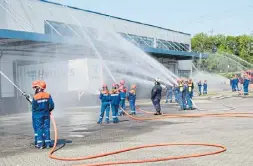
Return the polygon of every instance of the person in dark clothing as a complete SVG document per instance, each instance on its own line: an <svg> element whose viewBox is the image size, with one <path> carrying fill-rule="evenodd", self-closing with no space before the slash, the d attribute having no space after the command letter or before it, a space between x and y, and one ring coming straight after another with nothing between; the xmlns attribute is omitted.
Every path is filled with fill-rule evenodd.
<svg viewBox="0 0 253 166"><path fill-rule="evenodd" d="M156 113L153 115L161 115L161 109L160 102L161 98L162 88L160 84L160 80L161 79L157 78L155 80L155 85L152 89L151 94L151 99L154 106L156 110Z"/></svg>

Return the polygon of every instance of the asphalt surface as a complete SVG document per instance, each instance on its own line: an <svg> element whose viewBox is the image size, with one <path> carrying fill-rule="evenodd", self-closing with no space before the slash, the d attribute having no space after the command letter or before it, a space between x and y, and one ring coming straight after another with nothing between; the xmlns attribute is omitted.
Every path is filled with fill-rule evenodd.
<svg viewBox="0 0 253 166"><path fill-rule="evenodd" d="M252 141L253 135L253 122L251 118L218 118L214 117L194 118L186 118L168 119L148 121L137 121L130 119L126 116L120 118L121 122L118 124L104 124L100 125L96 124L99 114L99 108L77 108L62 110L54 113L56 120L59 133L59 149L56 153L57 156L73 157L74 156L84 156L118 150L123 148L146 144L161 143L171 143L176 142L183 143L188 142L215 143L225 145L228 150L221 154L199 158L178 160L155 163L141 164L144 165L175 165L179 166L184 165L190 166L201 165L209 166L218 165L227 165L231 166L242 165L252 165L253 161L253 145ZM48 150L37 150L31 144L33 141L33 131L31 123L31 114L27 113L0 117L0 165L28 166L39 165L68 165L109 161L143 159L196 153L209 151L216 149L208 147L182 147L156 148L130 152L108 157L86 161L72 162L68 162L52 160L47 157ZM224 99L213 99L207 98L200 100L195 100L195 104L204 110L180 111L176 104L162 104L162 110L165 113L179 114L194 113L239 112L253 112L253 107L252 98L244 98L236 97ZM148 101L147 101L142 103L141 108L147 111L155 111ZM138 112L137 117L152 117L154 116ZM230 109L232 105L234 109L224 111L224 109Z"/></svg>

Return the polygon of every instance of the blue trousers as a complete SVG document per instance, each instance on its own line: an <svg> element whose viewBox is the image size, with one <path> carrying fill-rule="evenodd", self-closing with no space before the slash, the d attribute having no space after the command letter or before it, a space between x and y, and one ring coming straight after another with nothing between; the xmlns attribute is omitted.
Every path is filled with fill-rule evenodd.
<svg viewBox="0 0 253 166"><path fill-rule="evenodd" d="M37 145L37 139L38 135L36 130L35 119L33 113L32 115L32 122L34 133L34 145Z"/></svg>
<svg viewBox="0 0 253 166"><path fill-rule="evenodd" d="M180 106L180 107L183 111L184 107L184 101L185 103L182 92L179 92L178 95L178 102Z"/></svg>
<svg viewBox="0 0 253 166"><path fill-rule="evenodd" d="M207 94L207 88L204 88L203 90L203 94Z"/></svg>
<svg viewBox="0 0 253 166"><path fill-rule="evenodd" d="M191 93L187 93L189 94L186 94L186 98L187 104L189 107L190 108L192 108L192 99L191 101L192 97L191 99Z"/></svg>
<svg viewBox="0 0 253 166"><path fill-rule="evenodd" d="M190 99L192 99L193 95L193 89L189 94Z"/></svg>
<svg viewBox="0 0 253 166"><path fill-rule="evenodd" d="M125 99L121 99L120 103L120 107L124 110L126 109L125 103ZM119 107L119 115L122 115L123 113L123 112Z"/></svg>
<svg viewBox="0 0 253 166"><path fill-rule="evenodd" d="M104 114L106 111L106 117L105 121L108 122L109 122L109 118L110 106L109 102L103 102L101 105L100 116L98 122L99 123L101 123L103 120Z"/></svg>
<svg viewBox="0 0 253 166"><path fill-rule="evenodd" d="M34 116L35 121L35 125L37 132L38 135L37 140L37 145L40 147L42 147L45 142L46 147L51 145L50 132L50 117L49 115L47 116ZM44 140L43 133L45 137L45 138Z"/></svg>
<svg viewBox="0 0 253 166"><path fill-rule="evenodd" d="M136 113L135 102L135 100L129 100L130 107L131 113Z"/></svg>
<svg viewBox="0 0 253 166"><path fill-rule="evenodd" d="M153 99L152 101L154 108L155 106L156 112L161 112L160 99Z"/></svg>
<svg viewBox="0 0 253 166"><path fill-rule="evenodd" d="M230 85L232 86L232 91L236 91L236 85L234 84Z"/></svg>
<svg viewBox="0 0 253 166"><path fill-rule="evenodd" d="M201 95L202 94L201 89L201 87L199 87L199 95Z"/></svg>
<svg viewBox="0 0 253 166"><path fill-rule="evenodd" d="M118 113L119 105L115 105L111 104L112 112L113 123L118 123L119 121L118 117Z"/></svg>
<svg viewBox="0 0 253 166"><path fill-rule="evenodd" d="M239 89L238 82L235 86L237 91L239 91Z"/></svg>
<svg viewBox="0 0 253 166"><path fill-rule="evenodd" d="M173 92L171 91L167 91L166 94L166 102L167 104L169 99L171 103L172 101Z"/></svg>
<svg viewBox="0 0 253 166"><path fill-rule="evenodd" d="M244 95L248 95L248 86L243 85L245 86L243 86L244 90Z"/></svg>
<svg viewBox="0 0 253 166"><path fill-rule="evenodd" d="M178 92L176 91L174 92L175 100L178 104Z"/></svg>

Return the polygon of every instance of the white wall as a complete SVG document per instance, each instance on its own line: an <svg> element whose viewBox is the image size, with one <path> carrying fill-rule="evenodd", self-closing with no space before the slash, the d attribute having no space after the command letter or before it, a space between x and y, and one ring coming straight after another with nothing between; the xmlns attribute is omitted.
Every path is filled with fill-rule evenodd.
<svg viewBox="0 0 253 166"><path fill-rule="evenodd" d="M29 60L34 61L38 60L38 57L26 56L27 57L16 55L12 55L5 53L3 53L3 55L0 61L0 67L1 71L9 77L9 79L13 81L14 79L14 74L12 74L16 71L13 71L13 62L16 60ZM2 75L1 78L1 96L4 97L14 97L15 95L15 91L14 86L7 81ZM40 57L39 59L42 60L47 60L47 58Z"/></svg>
<svg viewBox="0 0 253 166"><path fill-rule="evenodd" d="M102 69L102 65L100 60L96 59L77 59L70 61L61 61L53 62L54 58L38 57L40 55L34 56L26 56L26 57L18 55L11 55L12 51L4 54L0 62L0 69L8 76L10 80L14 81L16 78L16 83L19 88L27 92L32 92L31 86L31 82L37 79L42 79L46 81L50 85L47 89L51 92L84 91L88 91L91 93L95 93L100 87L103 82ZM15 97L15 89L13 85L3 77L1 75L1 97ZM17 60L32 61L41 62L45 62L50 60L50 62L38 64L28 65L17 67L15 72L13 69L14 65L13 62ZM35 72L34 78L28 74L30 72ZM43 74L43 79L42 76L42 72Z"/></svg>
<svg viewBox="0 0 253 166"><path fill-rule="evenodd" d="M181 70L191 70L192 66L192 60L179 60L178 63L178 69Z"/></svg>
<svg viewBox="0 0 253 166"><path fill-rule="evenodd" d="M117 32L121 32L125 33L134 34L142 36L146 36L170 41L174 41L181 42L186 44L190 44L191 39L190 35L183 34L172 31L165 30L158 28L135 23L92 13L74 9L66 8L61 6L43 2L34 0L8 0L9 4L16 10L9 8L7 4L2 0L0 0L1 4L7 6L9 11L13 14L17 21L16 21L8 14L5 15L5 19L7 20L7 24L0 24L0 29L6 29L26 31L44 33L44 20L48 20L52 21L63 22L70 24L81 24L84 26L98 28L102 28L106 30L113 30ZM0 6L0 11L4 10ZM1 19L4 15L0 15ZM19 25L18 21L19 22L23 25ZM33 29L31 25L33 25ZM20 27L23 26L24 28Z"/></svg>

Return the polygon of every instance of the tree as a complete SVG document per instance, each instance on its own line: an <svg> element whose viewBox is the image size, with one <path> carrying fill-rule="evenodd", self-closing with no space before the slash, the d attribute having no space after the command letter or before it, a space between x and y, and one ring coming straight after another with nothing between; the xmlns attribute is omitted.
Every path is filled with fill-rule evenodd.
<svg viewBox="0 0 253 166"><path fill-rule="evenodd" d="M191 44L192 42L192 50L196 52L212 52L213 48L217 48L217 51L220 52L231 54L233 54L237 56L250 63L253 63L253 37L251 36L246 35L236 36L226 36L221 34L213 36L208 36L208 35L204 33L200 33L195 35L192 39ZM217 61L213 62L216 63L216 62Z"/></svg>

